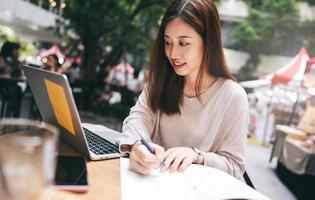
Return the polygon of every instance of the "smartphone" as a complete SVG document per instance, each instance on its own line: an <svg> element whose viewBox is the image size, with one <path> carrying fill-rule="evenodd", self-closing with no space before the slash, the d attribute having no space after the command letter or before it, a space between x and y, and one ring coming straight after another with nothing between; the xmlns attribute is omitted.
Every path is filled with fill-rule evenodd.
<svg viewBox="0 0 315 200"><path fill-rule="evenodd" d="M88 189L88 176L87 172L86 161L83 157L79 156L69 156L59 155L57 158L57 164L55 176L55 185L54 187L58 189L71 191L78 192L86 192Z"/></svg>

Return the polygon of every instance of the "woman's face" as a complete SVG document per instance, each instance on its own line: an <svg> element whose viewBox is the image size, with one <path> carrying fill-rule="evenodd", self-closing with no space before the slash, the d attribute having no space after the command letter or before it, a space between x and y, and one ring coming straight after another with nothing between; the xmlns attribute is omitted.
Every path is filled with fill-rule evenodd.
<svg viewBox="0 0 315 200"><path fill-rule="evenodd" d="M15 59L19 58L20 54L20 50L18 49L13 49L12 52L12 57L17 58Z"/></svg>
<svg viewBox="0 0 315 200"><path fill-rule="evenodd" d="M5 66L5 62L3 58L1 56L0 61L0 68L4 68Z"/></svg>
<svg viewBox="0 0 315 200"><path fill-rule="evenodd" d="M169 61L172 65L176 74L180 76L185 76L185 78L189 78L195 80L198 74L200 67L203 55L203 41L200 35L189 25L179 18L175 18L168 23L165 28L164 38L165 42L165 53Z"/></svg>
<svg viewBox="0 0 315 200"><path fill-rule="evenodd" d="M52 66L50 67L55 67L57 64L57 62L53 56L48 56L47 59L47 65Z"/></svg>

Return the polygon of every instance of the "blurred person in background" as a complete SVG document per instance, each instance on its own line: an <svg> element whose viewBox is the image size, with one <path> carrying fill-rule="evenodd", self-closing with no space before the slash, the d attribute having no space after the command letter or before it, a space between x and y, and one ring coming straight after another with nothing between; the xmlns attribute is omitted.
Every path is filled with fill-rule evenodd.
<svg viewBox="0 0 315 200"><path fill-rule="evenodd" d="M9 71L10 72L6 65L5 61L3 57L0 57L0 79L3 80L4 80L10 77Z"/></svg>
<svg viewBox="0 0 315 200"><path fill-rule="evenodd" d="M0 93L2 98L2 102L5 98L4 93L4 88L6 84L6 81L10 79L10 72L7 66L6 65L5 61L3 57L0 57ZM2 104L4 103L3 101Z"/></svg>
<svg viewBox="0 0 315 200"><path fill-rule="evenodd" d="M51 55L47 56L45 61L43 65L43 69L54 72L60 73L64 73L64 70L62 66L59 62L59 60L58 56L54 54L49 54Z"/></svg>
<svg viewBox="0 0 315 200"><path fill-rule="evenodd" d="M257 120L259 114L258 113L257 108L257 104L258 100L255 95L248 94L249 106L249 116L248 133L248 137L255 137L256 133L257 125L258 125Z"/></svg>
<svg viewBox="0 0 315 200"><path fill-rule="evenodd" d="M21 62L19 61L20 51L20 45L17 43L8 41L3 44L3 45L0 52L0 57L2 57L7 68L5 69L6 71L7 80L3 83L2 90L2 94L7 101L8 102L7 107L6 113L5 117L19 117L22 97L22 90L20 86L19 87L18 82L24 82L25 80L21 67Z"/></svg>
<svg viewBox="0 0 315 200"><path fill-rule="evenodd" d="M71 62L71 63L67 69L65 70L64 71L64 72L67 76L71 85L73 85L77 79L78 80L80 77L80 71L79 64L75 62Z"/></svg>

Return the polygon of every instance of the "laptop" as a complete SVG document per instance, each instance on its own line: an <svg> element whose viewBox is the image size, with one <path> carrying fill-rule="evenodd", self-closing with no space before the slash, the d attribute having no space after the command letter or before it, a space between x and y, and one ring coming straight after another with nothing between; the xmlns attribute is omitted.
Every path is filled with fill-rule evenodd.
<svg viewBox="0 0 315 200"><path fill-rule="evenodd" d="M49 123L58 127L61 133L61 139L90 160L98 160L115 158L123 156L123 154L119 153L118 146L116 143L120 133L101 125L86 124L82 124L79 115L68 80L66 75L48 71L38 68L27 66L22 66L23 70L44 122Z"/></svg>

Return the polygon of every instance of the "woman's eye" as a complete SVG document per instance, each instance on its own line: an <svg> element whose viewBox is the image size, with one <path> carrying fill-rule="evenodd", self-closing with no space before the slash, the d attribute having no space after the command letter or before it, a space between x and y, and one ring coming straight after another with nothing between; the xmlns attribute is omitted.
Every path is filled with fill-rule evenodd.
<svg viewBox="0 0 315 200"><path fill-rule="evenodd" d="M181 42L180 44L181 46L185 46L190 45L186 42Z"/></svg>
<svg viewBox="0 0 315 200"><path fill-rule="evenodd" d="M172 43L165 41L165 45L168 46Z"/></svg>

